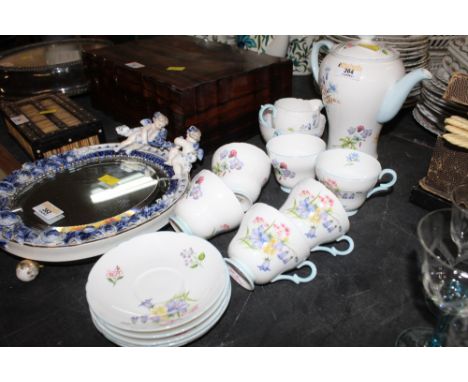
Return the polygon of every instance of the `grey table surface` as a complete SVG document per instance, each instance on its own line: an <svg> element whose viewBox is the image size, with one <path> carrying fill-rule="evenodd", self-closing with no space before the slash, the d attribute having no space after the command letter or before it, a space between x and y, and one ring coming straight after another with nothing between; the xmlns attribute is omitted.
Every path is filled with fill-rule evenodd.
<svg viewBox="0 0 468 382"><path fill-rule="evenodd" d="M425 301L418 268L416 227L419 219L428 212L408 201L412 188L426 173L436 138L417 124L411 114L411 109L405 109L383 128L378 149L380 162L384 168L393 168L398 174L398 180L391 193L370 198L352 218L349 234L355 241L355 251L347 256L335 257L323 252L313 253L310 258L316 264L318 271L317 277L311 283L298 285L282 282L256 287L252 293L232 282L232 296L226 312L215 326L204 336L193 342L188 346L393 346L398 334L407 328L417 326L434 326L435 318ZM88 275L97 258L74 263L46 264L37 279L30 283L20 282L15 275L15 266L20 259L0 250L0 346L114 346L96 330L91 320L85 295L85 286ZM258 200L279 208L286 198L272 175ZM310 76L293 78L293 95L304 98L316 98ZM0 126L0 141L20 161L30 160L17 144L7 133L4 126ZM83 96L74 99L96 113L104 122L110 140L115 139L113 129L119 123L91 107L89 97ZM229 232L209 240L227 257L227 247L235 232ZM210 168L211 156L209 152L201 164L194 168L192 175L205 168ZM257 133L249 142L265 149L265 144ZM167 226L162 230L172 230Z"/></svg>

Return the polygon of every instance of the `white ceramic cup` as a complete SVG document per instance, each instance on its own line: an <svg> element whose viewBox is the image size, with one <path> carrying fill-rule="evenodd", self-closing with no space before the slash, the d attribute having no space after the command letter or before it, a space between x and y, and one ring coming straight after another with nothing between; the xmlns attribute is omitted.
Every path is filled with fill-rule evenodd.
<svg viewBox="0 0 468 382"><path fill-rule="evenodd" d="M251 206L258 198L262 188L268 180L271 172L270 160L267 154L263 150L252 144L237 142L233 142L220 147L214 152L211 169L235 194L241 204L244 211L248 210Z"/></svg>
<svg viewBox="0 0 468 382"><path fill-rule="evenodd" d="M324 106L320 99L315 99L307 100L296 98L283 98L278 100L273 104L268 104L262 105L259 111L259 118L260 122L269 128L275 130L277 135L292 133L301 133L313 135L320 137L323 133L323 128L321 128L321 121L320 112ZM264 118L264 114L271 109L272 115L271 122Z"/></svg>
<svg viewBox="0 0 468 382"><path fill-rule="evenodd" d="M273 138L268 142L266 146L274 171L276 179L280 185L282 190L289 193L293 187L303 179L315 177L315 166L318 155L325 150L326 146L325 142L321 139L314 136L299 133L295 134L281 135Z"/></svg>
<svg viewBox="0 0 468 382"><path fill-rule="evenodd" d="M343 206L335 194L315 179L310 178L300 181L293 189L285 202L279 210L284 214L294 220L312 246L317 244L311 251L324 251L334 255L346 255L352 252L354 245L353 239L346 235L350 227L349 218ZM329 243L336 241L347 241L349 245L347 249L343 250L339 250L334 247L328 247L317 245L319 244Z"/></svg>
<svg viewBox="0 0 468 382"><path fill-rule="evenodd" d="M240 223L243 216L243 210L238 200L229 187L219 178L209 170L201 170L193 179L186 194L174 207L173 215L169 218L169 222L176 232L182 232L208 239L220 233L235 229Z"/></svg>
<svg viewBox="0 0 468 382"><path fill-rule="evenodd" d="M382 169L379 161L369 154L355 150L339 148L325 151L318 156L316 164L316 170L317 178L339 198L349 216L354 215L364 202L368 198L376 193L387 191L396 183L397 175L395 171L391 169ZM376 183L388 174L391 178L387 183L382 183L375 187Z"/></svg>
<svg viewBox="0 0 468 382"><path fill-rule="evenodd" d="M272 123L272 111L267 109L258 119L260 132L262 137L265 142L267 142L275 136L284 134L273 128ZM315 130L316 134L311 134L319 137L323 135L323 132L325 128L326 122L326 117L322 114L320 114L319 119L319 123L317 129ZM262 118L266 122L264 123L262 122Z"/></svg>
<svg viewBox="0 0 468 382"><path fill-rule="evenodd" d="M292 220L271 206L261 203L256 203L249 209L242 220L239 230L230 243L228 249L229 257L226 261L232 278L247 290L254 290L254 284L264 284L281 280L291 281L297 284L309 282L315 278L317 271L315 265L311 262L306 260L310 253L310 244L301 231ZM300 268L305 266L309 267L311 271L310 275L306 277L300 277L296 274L292 275L281 274L295 268Z"/></svg>

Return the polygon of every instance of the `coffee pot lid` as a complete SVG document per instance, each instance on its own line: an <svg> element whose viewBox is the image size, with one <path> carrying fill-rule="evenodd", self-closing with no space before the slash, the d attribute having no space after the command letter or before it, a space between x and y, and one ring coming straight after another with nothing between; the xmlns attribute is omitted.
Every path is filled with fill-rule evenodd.
<svg viewBox="0 0 468 382"><path fill-rule="evenodd" d="M360 40L354 40L339 44L333 51L334 54L349 58L370 61L391 61L399 58L399 52L393 49L387 47L383 44L374 40L374 36L359 36Z"/></svg>

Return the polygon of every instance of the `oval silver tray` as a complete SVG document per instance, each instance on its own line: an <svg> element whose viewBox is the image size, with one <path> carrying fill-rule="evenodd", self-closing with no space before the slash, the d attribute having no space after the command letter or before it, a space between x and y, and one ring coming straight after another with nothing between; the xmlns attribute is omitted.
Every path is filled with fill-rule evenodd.
<svg viewBox="0 0 468 382"><path fill-rule="evenodd" d="M62 262L79 260L99 255L122 242L139 234L155 231L167 224L173 206L185 192L189 183L188 176L181 179L171 179L174 174L172 167L165 164L167 152L150 146L127 153L123 151L114 151L118 144L102 144L78 149L23 165L21 169L13 172L0 183L0 245L8 252L21 257L39 261ZM39 217L33 209L44 202L50 202L64 213L53 223Z"/></svg>

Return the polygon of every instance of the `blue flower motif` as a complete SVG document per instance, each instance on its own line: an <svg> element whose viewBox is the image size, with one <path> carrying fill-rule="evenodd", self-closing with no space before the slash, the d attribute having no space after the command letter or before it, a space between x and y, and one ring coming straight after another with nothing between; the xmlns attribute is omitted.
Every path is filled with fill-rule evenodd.
<svg viewBox="0 0 468 382"><path fill-rule="evenodd" d="M271 271L270 266L269 268L270 262L268 259L265 259L265 260L261 265L257 266L260 271L266 272Z"/></svg>
<svg viewBox="0 0 468 382"><path fill-rule="evenodd" d="M311 227L309 231L306 233L306 237L310 239L313 239L317 237L316 233L316 229L315 227Z"/></svg>
<svg viewBox="0 0 468 382"><path fill-rule="evenodd" d="M277 254L278 259L279 259L284 263L282 264L287 264L290 259L290 258L289 254L287 250L280 252Z"/></svg>
<svg viewBox="0 0 468 382"><path fill-rule="evenodd" d="M174 300L169 301L166 305L168 315L172 315L185 313L188 309L188 305L186 301L174 299Z"/></svg>
<svg viewBox="0 0 468 382"><path fill-rule="evenodd" d="M302 218L306 218L311 214L315 212L317 207L314 204L310 203L309 197L304 199L299 202L299 204L297 210L299 214Z"/></svg>
<svg viewBox="0 0 468 382"><path fill-rule="evenodd" d="M268 237L264 230L262 226L260 226L252 230L251 236L251 240L255 248L262 248L264 244L268 242Z"/></svg>
<svg viewBox="0 0 468 382"><path fill-rule="evenodd" d="M237 46L240 48L252 48L256 47L256 43L254 39L247 35L238 35L236 38L237 42Z"/></svg>
<svg viewBox="0 0 468 382"><path fill-rule="evenodd" d="M145 299L145 300L141 302L139 306L142 306L147 308L150 309L154 307L154 304L152 303L152 299Z"/></svg>

